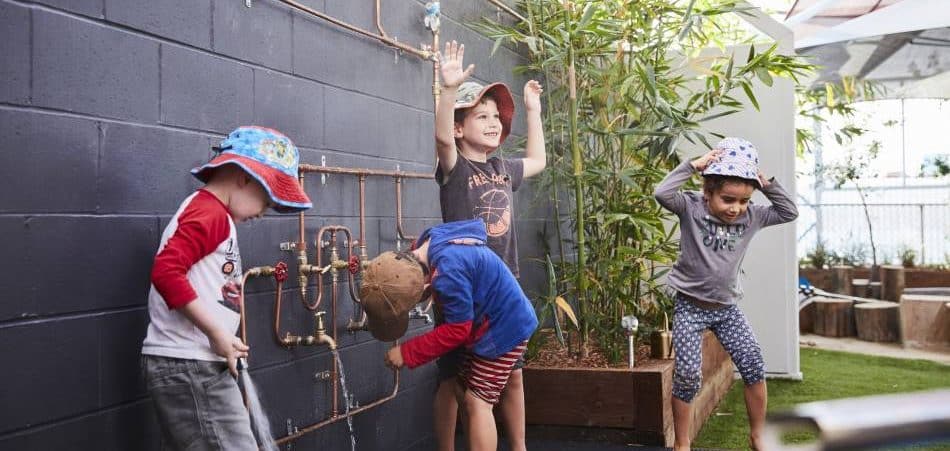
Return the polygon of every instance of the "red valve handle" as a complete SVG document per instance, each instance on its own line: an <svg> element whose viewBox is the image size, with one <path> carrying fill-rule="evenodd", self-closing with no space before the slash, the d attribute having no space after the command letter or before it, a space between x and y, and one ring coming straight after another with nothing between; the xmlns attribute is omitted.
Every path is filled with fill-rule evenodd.
<svg viewBox="0 0 950 451"><path fill-rule="evenodd" d="M286 263L281 261L276 264L274 274L275 280L278 282L284 282L288 277L288 267Z"/></svg>
<svg viewBox="0 0 950 451"><path fill-rule="evenodd" d="M360 261L357 255L351 255L349 259L348 265L348 269L351 274L356 274L360 269Z"/></svg>

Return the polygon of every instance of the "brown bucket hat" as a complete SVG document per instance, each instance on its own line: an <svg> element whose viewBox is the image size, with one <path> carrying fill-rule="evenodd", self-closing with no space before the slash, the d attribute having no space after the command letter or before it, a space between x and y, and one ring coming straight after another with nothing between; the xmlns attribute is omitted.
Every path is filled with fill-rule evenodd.
<svg viewBox="0 0 950 451"><path fill-rule="evenodd" d="M363 272L360 296L363 308L367 315L369 331L377 340L390 342L396 340L404 335L408 327L409 311L422 300L426 290L426 268L409 252L397 253L389 251L384 253L369 261Z"/></svg>

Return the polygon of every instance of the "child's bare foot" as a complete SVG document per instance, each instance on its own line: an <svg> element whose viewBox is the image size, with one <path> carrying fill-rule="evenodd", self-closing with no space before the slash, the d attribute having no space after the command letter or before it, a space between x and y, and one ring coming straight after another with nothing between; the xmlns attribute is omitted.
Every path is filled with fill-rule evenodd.
<svg viewBox="0 0 950 451"><path fill-rule="evenodd" d="M761 439L758 435L754 435L750 434L749 437L749 444L751 449L753 450L760 451L762 450L761 445Z"/></svg>
<svg viewBox="0 0 950 451"><path fill-rule="evenodd" d="M691 448L690 443L682 444L678 443L674 443L673 450L674 451L689 451Z"/></svg>

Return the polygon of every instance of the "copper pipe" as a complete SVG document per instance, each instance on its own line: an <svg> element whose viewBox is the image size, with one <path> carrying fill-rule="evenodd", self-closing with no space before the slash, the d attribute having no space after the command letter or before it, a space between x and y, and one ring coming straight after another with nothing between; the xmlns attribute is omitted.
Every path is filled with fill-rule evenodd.
<svg viewBox="0 0 950 451"><path fill-rule="evenodd" d="M300 173L308 173L313 172L317 173L330 174L377 176L399 177L404 178L427 179L434 179L434 175L427 173L419 173L399 171L380 170L370 169L357 169L338 167L321 166L303 163L301 163L298 168Z"/></svg>
<svg viewBox="0 0 950 451"><path fill-rule="evenodd" d="M323 243L322 238L325 232L332 229L336 226L324 226L319 229L315 236L316 260L316 265L304 265L300 272L305 273L316 273L317 286L316 293L316 299L312 305L304 298L301 299L305 307L309 310L314 311L319 306L322 301L323 293L323 281L322 274L325 272L322 264L322 252L321 248Z"/></svg>
<svg viewBox="0 0 950 451"><path fill-rule="evenodd" d="M306 427L295 433L281 438L275 441L278 446L295 440L309 433L328 425L355 415L394 399L398 393L399 387L399 371L394 369L393 371L394 379L394 386L391 394L385 397L368 404L355 409L344 415L333 415L329 418L325 420Z"/></svg>
<svg viewBox="0 0 950 451"><path fill-rule="evenodd" d="M378 31L380 35L384 37L389 38L388 34L385 31L382 26L381 19L381 4L380 0L376 0L375 5L375 14L376 26Z"/></svg>
<svg viewBox="0 0 950 451"><path fill-rule="evenodd" d="M415 240L416 236L406 235L402 226L402 209L401 194L402 180L399 176L395 178L396 192L396 219L397 239L411 242Z"/></svg>
<svg viewBox="0 0 950 451"><path fill-rule="evenodd" d="M528 20L522 16L510 7L499 0L486 0L493 4L500 9L501 9L523 22L528 22Z"/></svg>
<svg viewBox="0 0 950 451"><path fill-rule="evenodd" d="M299 234L296 246L298 258L298 281L301 298L306 300L308 280L307 273L301 270L307 263L305 236L305 216L302 210L298 215ZM303 173L298 172L298 182L302 190L304 189L304 177Z"/></svg>
<svg viewBox="0 0 950 451"><path fill-rule="evenodd" d="M239 296L240 308L240 326L241 338L244 344L247 345L246 322L245 302L244 300L246 283L249 277L266 276L273 275L275 270L274 267L268 266L262 266L260 267L255 267L248 270L243 274L241 283Z"/></svg>
<svg viewBox="0 0 950 451"><path fill-rule="evenodd" d="M338 279L337 274L337 270L331 266L331 307L332 311L331 318L332 326L331 333L333 340L337 339L336 321L337 305L337 285ZM338 406L338 386L339 370L336 357L334 358L332 367L331 376L334 381L332 393L332 406L331 415L335 416L339 413ZM330 232L331 253L331 265L336 252L336 230L335 226Z"/></svg>
<svg viewBox="0 0 950 451"><path fill-rule="evenodd" d="M385 36L377 35L350 24L341 21L304 5L293 0L277 0L283 3L299 10L320 18L340 27L361 35L375 39L397 49L405 51L425 60L432 60L434 56L433 52L426 50L421 50L401 43Z"/></svg>
<svg viewBox="0 0 950 451"><path fill-rule="evenodd" d="M368 258L365 234L365 189L366 175L359 175L359 182L359 243L360 253L359 255L362 263L368 259Z"/></svg>

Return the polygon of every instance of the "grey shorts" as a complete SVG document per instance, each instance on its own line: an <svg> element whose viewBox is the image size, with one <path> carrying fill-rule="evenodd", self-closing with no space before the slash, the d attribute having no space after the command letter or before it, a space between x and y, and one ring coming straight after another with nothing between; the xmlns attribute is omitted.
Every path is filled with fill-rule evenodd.
<svg viewBox="0 0 950 451"><path fill-rule="evenodd" d="M249 416L243 402L243 398L237 383L224 362L213 362L143 355L141 361L142 369L148 391L155 407L163 438L163 449L182 450L257 450L258 446L252 434Z"/></svg>

